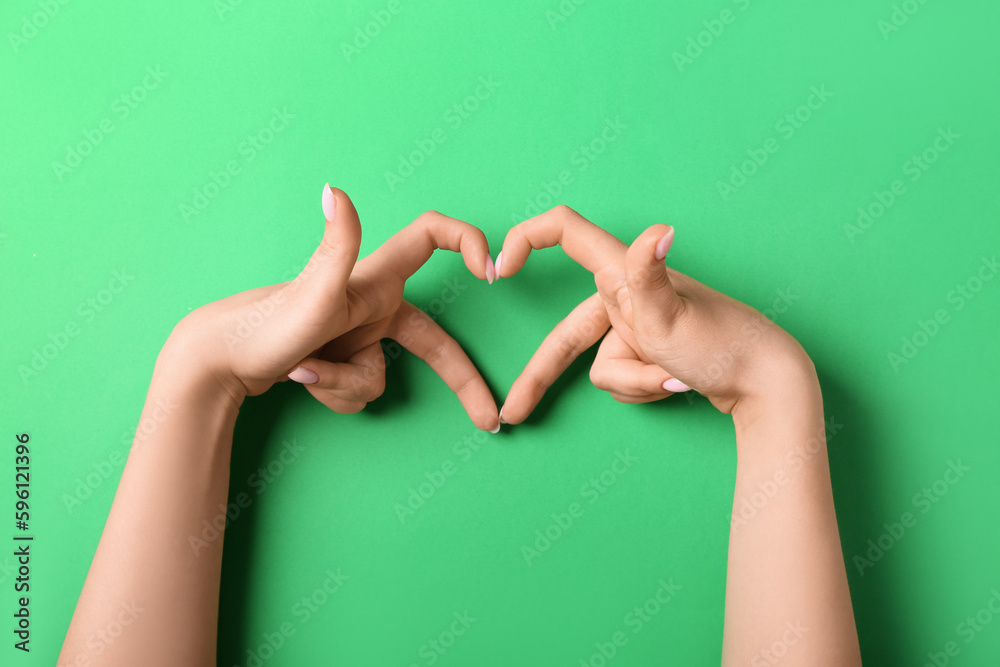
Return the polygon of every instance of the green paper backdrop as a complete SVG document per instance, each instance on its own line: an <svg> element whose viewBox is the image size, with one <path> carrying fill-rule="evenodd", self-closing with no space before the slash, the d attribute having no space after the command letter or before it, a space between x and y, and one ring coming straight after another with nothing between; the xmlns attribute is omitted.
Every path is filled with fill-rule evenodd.
<svg viewBox="0 0 1000 667"><path fill-rule="evenodd" d="M830 454L843 545L866 665L921 665L955 641L954 666L995 665L1000 648L997 518L998 427L998 97L1000 5L983 0L807 3L511 0L503 3L356 2L232 0L138 3L9 0L1 6L0 221L3 480L0 576L4 665L53 665L120 478L157 352L176 321L204 302L295 276L322 234L320 191L327 180L350 194L363 218L364 254L431 207L482 227L496 252L508 226L555 203L567 203L628 242L652 222L677 225L672 266L768 313L800 340L817 362L833 430ZM252 499L227 530L220 627L219 665L602 665L599 646L621 630L628 639L608 665L716 665L721 652L726 555L735 467L732 424L700 397L638 407L617 404L587 381L590 353L576 363L528 422L490 437L476 433L448 388L422 363L404 354L391 361L387 394L359 416L336 416L293 385L248 401L238 427L230 493ZM594 287L588 275L554 249L537 255L520 275L489 286L469 276L458 256L439 254L408 284L406 293L462 341L500 400L546 332ZM32 652L13 649L13 447L21 431L33 442Z"/></svg>

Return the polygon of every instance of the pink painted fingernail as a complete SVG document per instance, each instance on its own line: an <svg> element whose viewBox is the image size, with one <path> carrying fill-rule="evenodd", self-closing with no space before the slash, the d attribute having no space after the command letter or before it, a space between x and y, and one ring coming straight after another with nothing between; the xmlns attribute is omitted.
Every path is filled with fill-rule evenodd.
<svg viewBox="0 0 1000 667"><path fill-rule="evenodd" d="M492 258L487 254L486 267L486 276L488 284L492 284L496 278L495 267Z"/></svg>
<svg viewBox="0 0 1000 667"><path fill-rule="evenodd" d="M663 382L661 387L666 391L677 393L688 391L692 388L687 385L676 378L672 378Z"/></svg>
<svg viewBox="0 0 1000 667"><path fill-rule="evenodd" d="M318 382L319 378L318 374L306 368L300 366L287 375L289 379L303 384L313 384Z"/></svg>
<svg viewBox="0 0 1000 667"><path fill-rule="evenodd" d="M498 255L495 264L495 270L496 280L500 279L501 275L502 251Z"/></svg>
<svg viewBox="0 0 1000 667"><path fill-rule="evenodd" d="M322 197L322 206L325 218L328 221L333 221L335 216L336 208L336 202L331 188L327 182L324 187Z"/></svg>
<svg viewBox="0 0 1000 667"><path fill-rule="evenodd" d="M674 239L674 228L670 227L668 231L657 243L655 249L655 258L658 260L663 260L668 252Z"/></svg>

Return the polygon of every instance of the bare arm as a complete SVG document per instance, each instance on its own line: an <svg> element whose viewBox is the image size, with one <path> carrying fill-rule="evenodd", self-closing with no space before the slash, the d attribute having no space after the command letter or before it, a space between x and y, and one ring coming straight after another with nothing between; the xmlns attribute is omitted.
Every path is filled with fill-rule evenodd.
<svg viewBox="0 0 1000 667"><path fill-rule="evenodd" d="M226 504L231 446L238 405L212 375L186 364L190 359L168 344L158 360L136 438L59 659L59 665L128 665L151 664L151 656L162 656L172 664L215 665L218 607L223 538L208 542L193 539L203 534L202 520L212 520Z"/></svg>
<svg viewBox="0 0 1000 667"><path fill-rule="evenodd" d="M733 416L737 439L737 474L729 554L723 654L723 665L771 666L778 657L782 666L845 667L860 665L860 654L837 527L828 465L821 395L813 365L799 344L787 333L757 311L663 265L675 235L672 227L654 224L628 246L567 207L558 207L511 228L505 241L497 277L508 279L521 269L532 250L557 245L594 275L597 293L576 307L544 340L514 384L500 412L505 422L515 424L525 419L557 376L583 351L601 340L590 375L593 383L619 401L639 404L693 389L706 396L720 411Z"/></svg>
<svg viewBox="0 0 1000 667"><path fill-rule="evenodd" d="M811 365L805 360L785 370L775 363L775 384L760 398L742 399L733 412L737 441L737 470L729 548L723 652L723 664L762 667L775 664L849 666L862 664L834 507L827 452L825 426L819 385Z"/></svg>
<svg viewBox="0 0 1000 667"><path fill-rule="evenodd" d="M390 337L426 361L456 393L474 423L483 430L499 429L497 407L483 379L458 343L425 314L402 299L404 283L439 247L461 252L468 268L480 279L492 279L493 266L483 232L466 223L435 213L425 214L358 263L361 227L352 203L342 191L324 188L326 230L323 240L301 275L291 282L250 290L197 309L178 324L158 358L138 432L60 655L59 666L206 666L215 664L224 521L233 433L238 410L246 396L262 394L276 382L291 379L304 384L312 395L336 412L355 413L383 392L385 365L379 340ZM206 539L205 521L219 532L218 539Z"/></svg>

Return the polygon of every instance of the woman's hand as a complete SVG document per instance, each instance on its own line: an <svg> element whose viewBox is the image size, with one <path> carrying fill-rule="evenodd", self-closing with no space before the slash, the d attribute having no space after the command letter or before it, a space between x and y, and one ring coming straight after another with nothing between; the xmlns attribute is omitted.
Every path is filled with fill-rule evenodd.
<svg viewBox="0 0 1000 667"><path fill-rule="evenodd" d="M604 336L591 371L591 381L621 402L637 403L662 399L676 392L694 388L725 413L732 413L740 402L762 395L791 377L804 377L814 372L810 361L795 339L756 310L665 266L663 261L673 241L674 228L656 224L643 232L630 247L567 207L560 206L517 225L509 231L497 261L497 277L512 277L525 263L531 250L560 245L566 253L594 275L597 293L580 304L547 336L511 388L501 413L504 423L519 423L527 417L547 389L578 355Z"/></svg>
<svg viewBox="0 0 1000 667"><path fill-rule="evenodd" d="M477 428L490 431L499 427L496 404L481 375L456 341L424 313L402 298L405 283L439 247L461 253L468 269L478 278L493 281L493 265L484 234L474 226L435 212L426 212L363 260L357 261L362 231L357 213L346 193L326 186L322 195L326 226L322 242L298 277L289 282L250 290L198 308L177 325L160 356L176 363L204 365L239 404L245 396L262 394L276 382L290 378L306 385L311 394L333 410L344 413L356 412L383 393L385 364L379 340L390 337L427 362L456 393Z"/></svg>

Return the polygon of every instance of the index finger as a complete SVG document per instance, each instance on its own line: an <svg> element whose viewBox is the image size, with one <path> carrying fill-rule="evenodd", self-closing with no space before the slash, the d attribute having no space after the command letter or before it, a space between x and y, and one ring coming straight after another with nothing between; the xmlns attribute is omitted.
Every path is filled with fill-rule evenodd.
<svg viewBox="0 0 1000 667"><path fill-rule="evenodd" d="M459 343L429 316L408 302L403 301L386 334L412 353L426 362L442 379L455 394L475 425L482 430L495 433L499 431L499 416L495 401L483 377Z"/></svg>
<svg viewBox="0 0 1000 667"><path fill-rule="evenodd" d="M611 266L619 266L624 273L624 261L628 246L610 233L586 219L568 206L560 205L546 212L520 223L509 230L501 250L502 258L498 256L498 277L510 277L522 268L532 249L541 249L560 245L567 255L593 274Z"/></svg>
<svg viewBox="0 0 1000 667"><path fill-rule="evenodd" d="M426 263L436 249L443 249L460 252L467 267L472 274L481 279L493 281L493 263L489 253L488 243L482 231L470 224L434 211L427 211L394 235L359 263L366 271L371 270L377 276L389 272L404 282Z"/></svg>
<svg viewBox="0 0 1000 667"><path fill-rule="evenodd" d="M542 399L545 393L578 356L588 349L604 336L610 325L607 313L599 295L594 294L579 304L547 335L513 384L501 409L502 423L517 424L525 420Z"/></svg>

